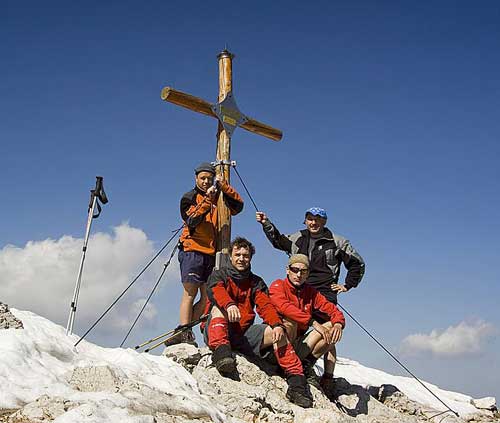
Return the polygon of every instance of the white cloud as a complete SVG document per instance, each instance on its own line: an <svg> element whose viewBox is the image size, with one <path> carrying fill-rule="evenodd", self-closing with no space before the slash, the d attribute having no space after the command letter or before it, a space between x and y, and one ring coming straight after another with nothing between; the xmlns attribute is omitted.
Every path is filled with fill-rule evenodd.
<svg viewBox="0 0 500 423"><path fill-rule="evenodd" d="M69 236L63 236L57 240L30 241L22 248L9 245L0 250L0 300L15 308L29 310L46 317L53 321L66 326L82 252L83 240ZM80 328L79 333L86 329L97 319L128 285L155 253L153 243L142 230L123 224L113 228L113 234L99 232L91 236L89 240L76 316L75 329ZM127 292L108 315L98 324L101 334L113 331L128 329L135 318L161 271L162 257L159 257L151 267ZM150 326L157 316L157 309L149 302L137 326ZM172 264L163 278L160 286L165 284L171 274L178 280L176 260L172 260Z"/></svg>
<svg viewBox="0 0 500 423"><path fill-rule="evenodd" d="M408 336L402 341L400 350L403 354L412 355L416 355L424 353L430 353L436 356L442 356L446 357L476 354L481 351L485 341L494 335L496 331L493 325L487 322L480 320L468 323L464 321L455 326L450 326L445 331L440 331L436 329L432 330L430 334L413 334Z"/></svg>

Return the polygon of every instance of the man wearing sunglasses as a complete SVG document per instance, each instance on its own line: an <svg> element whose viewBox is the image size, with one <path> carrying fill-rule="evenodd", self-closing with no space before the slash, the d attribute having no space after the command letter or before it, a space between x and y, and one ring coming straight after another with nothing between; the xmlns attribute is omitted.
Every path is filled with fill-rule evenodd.
<svg viewBox="0 0 500 423"><path fill-rule="evenodd" d="M345 320L341 311L314 288L304 284L309 274L309 258L303 254L295 254L290 257L286 270L287 278L275 280L270 287L270 296L271 300L283 319L287 334L303 364L304 373L308 382L317 388L323 388L326 394L331 393L333 386L333 375L336 358L335 344L340 341L345 324ZM314 369L316 361L325 354L324 374L319 382ZM316 311L329 318L325 323L318 322L313 316ZM307 332L311 326L313 331Z"/></svg>
<svg viewBox="0 0 500 423"><path fill-rule="evenodd" d="M306 209L304 223L307 228L289 235L283 235L269 219L265 213L260 211L256 212L256 220L261 223L265 234L274 247L284 251L289 255L300 253L306 255L309 260L309 274L306 280L307 285L312 286L324 296L330 303L337 304L337 295L347 291L357 286L363 277L365 270L365 263L361 257L346 238L334 233L326 227L327 214L324 209L317 207ZM336 362L336 353L329 350L324 356L325 368L329 366L328 362ZM314 311L314 319L321 324L329 321L328 316L321 312ZM343 284L339 284L340 273L342 263L348 271Z"/></svg>
<svg viewBox="0 0 500 423"><path fill-rule="evenodd" d="M212 271L208 281L208 309L210 314L204 329L204 341L213 352L212 362L221 375L239 381L237 363L232 353L233 349L251 357L266 358L274 353L279 366L283 369L288 385L286 397L295 404L305 408L311 407L313 403L312 396L308 389L301 362L287 338L282 320L268 295L268 289L264 281L252 272L250 265L255 249L251 242L244 238L236 237L230 245L230 262L227 267ZM263 320L263 324L253 324L257 312Z"/></svg>

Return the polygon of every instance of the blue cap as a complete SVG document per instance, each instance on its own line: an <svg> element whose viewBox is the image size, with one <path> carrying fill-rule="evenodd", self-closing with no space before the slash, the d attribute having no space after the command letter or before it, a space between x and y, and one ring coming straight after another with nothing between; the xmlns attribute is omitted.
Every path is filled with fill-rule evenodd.
<svg viewBox="0 0 500 423"><path fill-rule="evenodd" d="M316 207L312 207L308 209L307 209L305 213L306 217L309 213L310 214L314 216L318 216L322 218L327 219L327 215L326 211L322 208Z"/></svg>

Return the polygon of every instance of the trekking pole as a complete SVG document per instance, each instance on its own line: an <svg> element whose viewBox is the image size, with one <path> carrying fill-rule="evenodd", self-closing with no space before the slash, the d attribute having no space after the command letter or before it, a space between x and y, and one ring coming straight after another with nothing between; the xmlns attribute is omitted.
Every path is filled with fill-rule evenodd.
<svg viewBox="0 0 500 423"><path fill-rule="evenodd" d="M80 289L83 269L88 243L92 220L98 218L102 210L99 200L104 204L108 203L108 199L104 191L103 182L103 177L99 176L96 176L96 184L95 189L91 190L91 194L88 209L88 215L83 248L77 277L72 301L70 305L70 311L67 325L66 334L71 335L73 331L73 327L76 313L77 305ZM96 215L94 213L96 206L98 211Z"/></svg>
<svg viewBox="0 0 500 423"><path fill-rule="evenodd" d="M178 233L183 227L182 226L176 230L172 236L156 254L131 282L113 302L101 315L85 333L81 337L74 345L75 348L104 317L113 307L125 294L139 278L155 260L161 253L170 243L174 239Z"/></svg>
<svg viewBox="0 0 500 423"><path fill-rule="evenodd" d="M146 353L159 346L168 340L174 337L188 329L193 327L204 321L208 318L209 314L204 314L198 319L189 323L177 326L177 327L163 334L149 340L141 344L134 347L135 351L136 350L154 342L162 338L167 337L167 338L152 346L144 351Z"/></svg>
<svg viewBox="0 0 500 423"><path fill-rule="evenodd" d="M155 255L146 265L132 281L113 302L101 315L85 333L81 337L74 345L75 348L93 329L105 316L113 307L125 294L140 277L149 267L163 251L177 235L186 225L184 222L183 225L176 229L172 231L174 233L171 237L160 249ZM199 203L193 212L196 212L203 203Z"/></svg>

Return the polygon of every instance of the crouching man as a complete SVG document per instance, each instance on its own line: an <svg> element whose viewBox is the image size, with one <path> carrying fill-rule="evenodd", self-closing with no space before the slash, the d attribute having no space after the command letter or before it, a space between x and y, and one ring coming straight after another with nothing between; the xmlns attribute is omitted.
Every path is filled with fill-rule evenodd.
<svg viewBox="0 0 500 423"><path fill-rule="evenodd" d="M235 380L239 380L235 359L232 354L233 349L249 356L264 358L273 351L279 364L284 371L289 387L285 396L292 402L302 407L307 408L312 406L312 396L308 389L301 362L287 338L281 318L270 300L267 287L262 278L252 273L250 263L255 250L251 242L238 236L230 245L230 262L226 268L213 271L208 280L208 294L210 313L204 332L205 342L213 352L212 361L221 375ZM264 323L254 324L255 315L254 306Z"/></svg>
<svg viewBox="0 0 500 423"><path fill-rule="evenodd" d="M305 284L309 271L309 260L307 256L302 254L295 254L290 257L286 271L287 277L273 282L270 287L270 296L271 300L283 319L289 339L293 343L296 353L302 361L304 373L308 382L318 388L322 388L328 395L333 387L333 375L336 358L335 344L341 339L345 321L342 312L313 287ZM314 368L317 359L325 354L326 358L323 377L318 381ZM319 312L327 318L325 323L321 324L314 320L313 315ZM314 329L307 333L310 326Z"/></svg>

